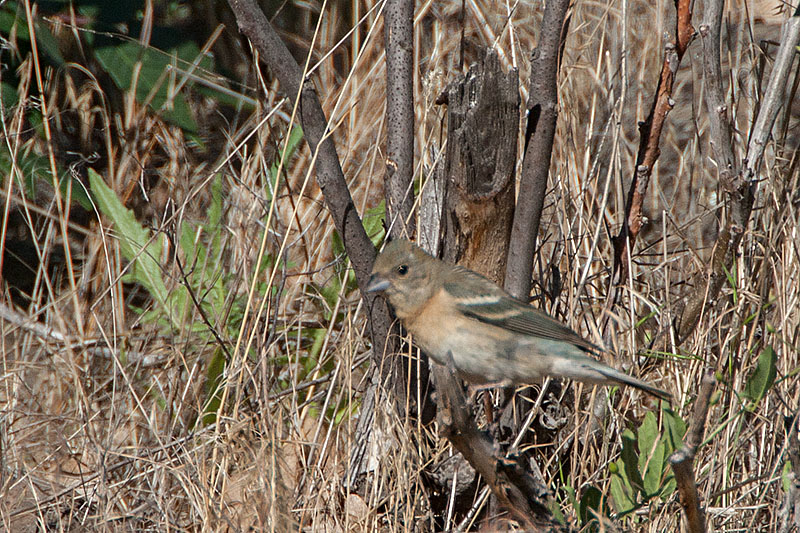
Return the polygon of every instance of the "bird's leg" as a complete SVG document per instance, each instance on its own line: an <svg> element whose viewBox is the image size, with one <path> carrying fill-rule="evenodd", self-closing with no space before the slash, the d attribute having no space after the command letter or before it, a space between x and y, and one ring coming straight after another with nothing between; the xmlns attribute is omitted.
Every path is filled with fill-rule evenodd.
<svg viewBox="0 0 800 533"><path fill-rule="evenodd" d="M487 423L491 426L494 422L492 399L491 397L490 390L496 388L504 388L512 386L513 384L509 379L504 380L479 384L470 384L468 387L468 394L470 398L477 397L478 393L483 392L484 411L487 418Z"/></svg>
<svg viewBox="0 0 800 533"><path fill-rule="evenodd" d="M494 424L494 420L492 400L491 393L486 389L483 394L484 410L487 418L487 422L490 426Z"/></svg>

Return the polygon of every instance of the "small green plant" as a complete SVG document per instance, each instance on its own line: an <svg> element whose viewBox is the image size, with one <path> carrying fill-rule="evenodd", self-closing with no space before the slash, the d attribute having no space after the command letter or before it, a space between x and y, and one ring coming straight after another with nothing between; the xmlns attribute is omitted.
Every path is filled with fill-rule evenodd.
<svg viewBox="0 0 800 533"><path fill-rule="evenodd" d="M755 410L756 406L766 395L775 382L777 372L776 361L777 357L775 351L770 344L763 349L759 355L756 367L747 380L743 394L744 399L747 400L746 408L751 411Z"/></svg>
<svg viewBox="0 0 800 533"><path fill-rule="evenodd" d="M119 23L140 20L144 6L133 2L109 2L98 0L79 2L74 6L76 14L84 15L82 26L68 38L50 32L52 24L46 20L48 16L64 8L65 2L39 2L30 26L24 3L12 0L0 3L0 31L4 45L0 50L0 62L4 67L4 74L0 82L0 105L6 113L21 102L17 89L27 81L17 78L20 67L36 48L40 62L65 78L74 77L75 84L80 85L80 72L93 71L105 73L114 82L103 85L105 92L132 93L136 101L178 127L201 149L204 143L191 107L191 95L206 96L229 108L251 110L256 108L252 99L219 84L220 77L213 55L201 49L188 32L174 31L168 17L155 19L147 46L116 33ZM41 107L25 102L25 121L35 135L26 138L19 146L0 144L0 173L10 176L13 163L24 178L24 190L29 199L36 198L37 181L53 182L48 158L35 151L40 141L45 139ZM71 200L90 210L88 197L73 175L64 168L55 168L63 196L71 184ZM130 34L139 34L136 28L140 22L134 22ZM61 82L47 79L48 85L60 86ZM65 42L73 36L78 46ZM113 93L105 98L110 102L116 101ZM69 57L75 51L80 50L80 56ZM69 68L73 65L81 65L79 69Z"/></svg>
<svg viewBox="0 0 800 533"><path fill-rule="evenodd" d="M668 470L668 457L681 445L686 429L686 423L672 410L664 408L662 412L663 427L660 434L655 414L648 411L636 433L627 428L622 435L622 446L621 458L610 465L611 476L610 489L613 505L619 517L628 515L655 500L666 501L677 488L673 473Z"/></svg>
<svg viewBox="0 0 800 533"><path fill-rule="evenodd" d="M681 445L686 429L685 422L670 409L662 408L662 426L660 430L656 415L652 412L648 412L635 432L627 428L622 435L622 450L620 459L610 464L610 498L594 485L588 485L582 488L580 500L574 487L569 484L567 479L563 479L567 499L575 510L580 524L588 531L601 531L600 523L605 519L612 521L628 515L656 500L667 501L677 488L674 476L668 468L668 457ZM612 513L610 503L617 513Z"/></svg>
<svg viewBox="0 0 800 533"><path fill-rule="evenodd" d="M176 254L183 265L176 280L170 280L175 272L168 272L161 266L167 238L164 234L154 234L137 221L133 212L124 206L114 192L95 171L90 170L89 175L92 197L99 211L112 221L123 258L129 263L122 281L138 284L145 288L154 300L154 305L148 310L137 309L146 323L155 323L174 332L190 332L193 344L204 345L215 340L222 341L207 364L206 383L206 398L203 419L204 424L212 421L219 406L221 385L226 362L225 340L237 333L242 314L238 310L243 304L234 300L228 313L230 276L224 273L222 239L222 183L219 177L213 182L207 220L198 224L184 223L178 240ZM268 256L261 266L269 265L270 260ZM200 313L199 320L193 311Z"/></svg>

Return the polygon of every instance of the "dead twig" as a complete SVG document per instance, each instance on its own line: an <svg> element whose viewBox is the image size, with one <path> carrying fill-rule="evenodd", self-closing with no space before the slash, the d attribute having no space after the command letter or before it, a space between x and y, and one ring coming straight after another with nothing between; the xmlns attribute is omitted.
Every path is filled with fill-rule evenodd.
<svg viewBox="0 0 800 533"><path fill-rule="evenodd" d="M644 223L642 209L652 171L660 155L660 138L667 116L674 105L672 94L675 79L682 59L695 33L691 23L693 2L689 0L676 0L677 18L674 40L666 45L662 67L652 107L646 120L639 125L640 141L636 164L636 168L626 200L623 224L618 235L613 238L614 250L614 264L609 295L606 305L607 310L611 311L618 301L630 271L630 255L639 233ZM611 313L606 313L603 330L606 330Z"/></svg>
<svg viewBox="0 0 800 533"><path fill-rule="evenodd" d="M675 475L680 497L680 501L687 519L688 528L691 533L704 533L706 529L705 516L701 506L693 469L693 463L697 449L703 437L710 400L716 381L712 372L708 372L703 378L700 390L694 408L691 425L684 441L684 445L669 458Z"/></svg>

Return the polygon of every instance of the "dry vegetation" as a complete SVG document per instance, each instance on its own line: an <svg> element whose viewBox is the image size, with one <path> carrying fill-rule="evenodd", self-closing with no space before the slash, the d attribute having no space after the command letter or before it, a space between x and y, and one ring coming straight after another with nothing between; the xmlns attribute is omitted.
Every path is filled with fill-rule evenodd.
<svg viewBox="0 0 800 533"><path fill-rule="evenodd" d="M79 63L48 69L33 52L24 55L16 72L20 105L3 107L3 142L10 154L39 154L45 162L67 166L87 188L92 167L162 246L156 259L168 296L160 300L132 279L124 242L132 237L94 206L66 217L68 199L42 181L34 196L22 189L24 169L16 167L1 176L5 257L0 329L0 527L8 531L187 530L429 531L455 527L448 516L431 516L447 495L427 493L428 477L446 468L451 449L432 427L398 419L386 393L377 402L369 472L355 493L346 480L370 353L365 317L311 171L312 155L302 143L284 152L294 108L236 44L237 29L228 14L222 35L203 39L238 53L240 81L221 81L259 101L257 109L221 112L207 96L191 100L205 145L125 91L114 97ZM797 98L783 111L766 155L751 222L723 293L704 315L694 334L679 346L667 334L647 352L648 341L673 319L671 312L709 256L722 206L706 133L698 39L684 60L661 159L648 192L646 230L636 247L629 290L613 325L617 364L675 394L674 412L688 421L704 370L717 370L719 382L695 470L711 531L778 531L787 476L793 420L800 404L797 371L800 366L800 185ZM637 125L649 107L674 9L672 2L576 2L560 78L561 106L547 202L534 273L537 297L560 281L558 298L537 303L597 342L612 261L610 235L616 233L635 160ZM314 41L310 64L357 207L362 214L380 204L384 166L384 75L381 3L298 3L283 35L300 58ZM581 497L590 485L609 498L613 464L620 458L625 427L636 432L650 410L663 432L663 413L653 401L633 391L615 391L600 431L589 408L607 389L572 385L544 395L531 452L570 524L581 525L568 491ZM420 183L443 153L444 109L433 101L460 70L461 2L417 2L416 150ZM723 66L736 117L735 149L741 156L775 45L758 46L761 39L779 41L782 14L774 5L728 6ZM539 3L466 1L463 47L466 65L478 58L482 46L494 46L507 68L517 67L525 81L541 15ZM609 500L604 530L677 531L682 519L675 491L620 517ZM777 354L775 383L754 406L743 394L767 346ZM42 19L66 49L87 36L65 14ZM10 249L27 250L30 269L11 272ZM49 130L39 134L32 113L50 116ZM215 394L215 379L223 374L224 384Z"/></svg>

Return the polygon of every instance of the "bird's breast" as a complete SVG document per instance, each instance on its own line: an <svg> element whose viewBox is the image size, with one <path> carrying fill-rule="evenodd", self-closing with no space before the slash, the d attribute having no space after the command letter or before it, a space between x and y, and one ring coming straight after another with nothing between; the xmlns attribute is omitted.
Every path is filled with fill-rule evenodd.
<svg viewBox="0 0 800 533"><path fill-rule="evenodd" d="M404 322L406 327L413 336L415 343L426 353L437 362L446 366L452 362L462 377L473 382L489 382L506 380L513 361L518 343L514 334L501 328L487 324L466 316L456 310L455 306L448 306L448 300L443 297L440 301L434 300L417 315Z"/></svg>

